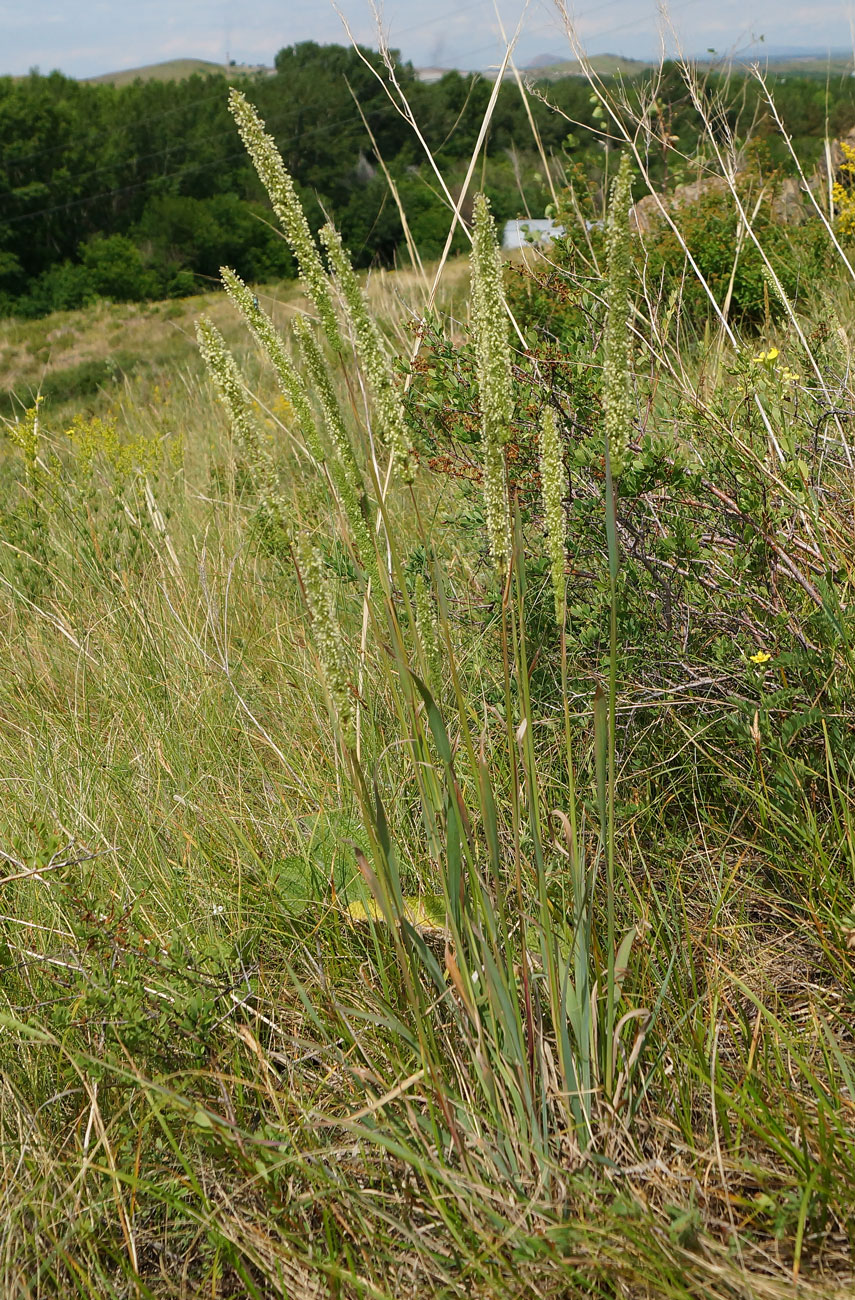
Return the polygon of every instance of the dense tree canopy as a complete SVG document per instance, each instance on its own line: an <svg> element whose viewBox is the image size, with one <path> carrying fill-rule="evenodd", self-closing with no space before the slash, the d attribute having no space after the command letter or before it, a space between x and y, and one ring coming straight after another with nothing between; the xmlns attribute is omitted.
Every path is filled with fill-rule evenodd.
<svg viewBox="0 0 855 1300"><path fill-rule="evenodd" d="M35 316L58 307L73 308L99 295L128 300L192 292L213 282L223 261L232 264L250 281L290 276L293 270L290 252L269 221L269 208L228 114L226 76L197 77L175 82L141 81L122 88L33 73L24 79L0 78L0 312ZM403 241L399 217L378 164L378 152L396 180L419 246L428 257L440 250L447 228L446 208L416 135L389 99L388 75L379 56L373 51L305 42L279 51L273 75L241 80L276 138L315 227L329 214L337 221L359 264L391 263ZM491 91L488 79L451 72L432 85L420 82L408 64L396 70L428 144L452 186L463 177ZM499 220L527 211L539 216L548 200L524 108L515 84L502 85L488 136L483 177ZM595 181L603 168L603 151L588 85L580 78L566 78L548 85L547 96L559 113L536 97L530 101L545 148L567 163L580 163ZM787 77L776 84L776 98L802 153L817 152L827 124L837 133L855 122L852 82ZM659 92L682 148L692 150L697 122L677 70L667 70ZM757 87L746 80L732 96L731 125L751 120L755 132L777 141Z"/></svg>

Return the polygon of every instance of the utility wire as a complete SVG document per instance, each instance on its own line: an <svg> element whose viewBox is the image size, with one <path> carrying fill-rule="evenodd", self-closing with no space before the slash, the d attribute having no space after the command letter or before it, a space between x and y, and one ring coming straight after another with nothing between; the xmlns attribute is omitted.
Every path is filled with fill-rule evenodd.
<svg viewBox="0 0 855 1300"><path fill-rule="evenodd" d="M87 136L73 136L61 143L17 158L4 158L0 154L0 161L7 167L15 166L59 152L67 151L70 143L74 143L82 140L85 148L101 141L112 138L120 138L121 134L139 127L143 127L174 114L194 109L199 105L223 99L222 92L216 94L191 100L158 113L134 119L122 125L118 131L115 127L110 130ZM131 87L116 88L121 93L131 89Z"/></svg>
<svg viewBox="0 0 855 1300"><path fill-rule="evenodd" d="M246 157L246 150L241 148L209 162L184 166L172 172L162 173L132 184L107 190L97 194L84 196L32 212L6 218L0 217L6 226L71 209L118 195L133 192L162 181L193 173L212 169L238 157ZM353 127L359 125L359 121L356 117L345 119L303 132L296 138L300 141L318 135L326 134L347 126Z"/></svg>
<svg viewBox="0 0 855 1300"><path fill-rule="evenodd" d="M150 153L141 155L135 154L131 157L103 164L86 172L62 176L62 184L67 185L82 181L106 171L122 166L131 166L148 161L175 148L174 143L166 143ZM334 129L342 123L332 123L304 132L297 136L298 141L311 136L321 131ZM266 124L275 130L277 124L285 120L281 115L268 119ZM15 221L23 219L19 216L8 219ZM217 136L223 136L226 132L217 132ZM211 133L207 132L206 140L211 138ZM356 117L346 120L356 122ZM48 182L48 188L51 188L53 182ZM376 117L375 113L367 116ZM231 132L230 125L227 129ZM22 214L25 216L34 214Z"/></svg>

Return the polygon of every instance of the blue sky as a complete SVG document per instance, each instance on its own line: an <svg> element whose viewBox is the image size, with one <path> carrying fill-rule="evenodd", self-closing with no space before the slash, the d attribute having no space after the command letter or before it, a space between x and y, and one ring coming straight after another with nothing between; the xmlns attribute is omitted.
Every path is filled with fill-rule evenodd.
<svg viewBox="0 0 855 1300"><path fill-rule="evenodd" d="M328 0L71 0L0 0L0 73L24 74L32 66L84 76L176 57L225 58L227 50L238 62L270 63L278 47L301 40L335 41L344 39L341 20ZM769 46L852 47L846 3L800 3L796 0L672 0L671 20L687 53L701 53L708 47L746 49L762 35ZM497 59L500 43L492 0L386 0L382 14L393 44L418 65L485 67ZM649 58L659 50L658 0L567 0L589 52L611 52ZM544 52L568 53L568 43L552 0L529 0L519 46L519 63ZM375 24L368 0L339 0L357 39L376 45ZM513 31L523 5L498 0L503 21Z"/></svg>

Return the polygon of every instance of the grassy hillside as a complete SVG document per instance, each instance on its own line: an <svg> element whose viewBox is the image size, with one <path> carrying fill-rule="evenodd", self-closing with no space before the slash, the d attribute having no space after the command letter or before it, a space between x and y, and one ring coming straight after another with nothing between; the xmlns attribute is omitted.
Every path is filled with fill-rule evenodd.
<svg viewBox="0 0 855 1300"><path fill-rule="evenodd" d="M144 304L117 304L104 301L78 312L56 312L37 321L0 321L0 408L7 415L24 410L40 392L47 410L52 414L94 408L128 377L195 364L198 353L193 324L203 310L229 333L235 329L224 295L215 294ZM288 302L301 301L299 289L292 281L283 285L259 286L259 294L280 320Z"/></svg>
<svg viewBox="0 0 855 1300"><path fill-rule="evenodd" d="M630 229L630 159L617 166L606 231L585 222L577 192L560 196L566 240L505 268L484 196L472 205L473 258L415 272L357 275L331 227L314 244L284 186L275 190L303 272L300 286L253 288L226 274L227 295L142 308L106 306L2 328L3 385L30 404L4 417L0 457L0 1201L0 1296L18 1298L410 1300L845 1300L855 1289L855 570L852 552L853 295L842 227L776 227L743 168L736 197L720 185L641 237ZM235 106L266 176L276 163L247 105ZM110 360L112 375L80 392L71 376ZM746 209L756 242L739 242Z"/></svg>
<svg viewBox="0 0 855 1300"><path fill-rule="evenodd" d="M604 77L631 77L639 74L652 66L649 62L608 54L590 56L585 66L576 59L569 60L555 59L555 61L546 61L546 56L532 64L527 71L539 78L554 79L565 77L586 77L586 66L596 75Z"/></svg>
<svg viewBox="0 0 855 1300"><path fill-rule="evenodd" d="M40 395L43 413L60 422L83 412L101 414L136 391L137 381L145 387L173 378L178 371L201 371L194 325L201 314L209 316L232 344L241 337L241 327L225 294L213 292L198 296L145 304L101 302L78 312L57 312L36 321L0 320L0 415L18 418ZM279 327L284 327L309 305L297 281L254 286L254 292ZM413 273L378 271L366 279L366 290L372 300L384 305L389 295L413 289ZM453 296L466 273L465 263L454 258L444 270L443 293Z"/></svg>

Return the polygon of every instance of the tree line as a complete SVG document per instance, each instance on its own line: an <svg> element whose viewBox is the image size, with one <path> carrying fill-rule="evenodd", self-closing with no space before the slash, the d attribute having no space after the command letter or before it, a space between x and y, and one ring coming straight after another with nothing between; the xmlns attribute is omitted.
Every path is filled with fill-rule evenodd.
<svg viewBox="0 0 855 1300"><path fill-rule="evenodd" d="M0 314L30 316L80 306L100 296L124 301L187 295L216 282L220 265L229 263L251 282L287 278L295 271L227 110L228 76L212 75L173 82L139 81L126 87L78 82L59 73L0 79ZM240 79L278 143L313 225L333 217L358 265L391 264L403 249L401 221L379 161L393 174L417 246L427 258L440 252L448 229L448 205L411 126L389 100L388 71L374 51L306 42L279 51L273 75ZM453 187L462 180L493 88L488 78L451 72L430 85L419 81L411 65L396 62L395 74L443 174ZM497 220L543 213L550 196L519 89L511 80L500 87L478 179L490 195ZM595 189L608 170L609 134L584 79L569 77L545 84L528 100L545 152L556 160L559 179L573 174ZM818 154L827 127L839 134L855 121L852 81L790 76L775 80L775 100L803 158ZM661 126L691 156L701 128L677 68L666 68L656 93ZM726 96L729 127L765 136L771 163L785 152L754 81L736 77ZM641 97L647 88L643 77L626 92ZM655 130L651 142L653 172L657 167Z"/></svg>

